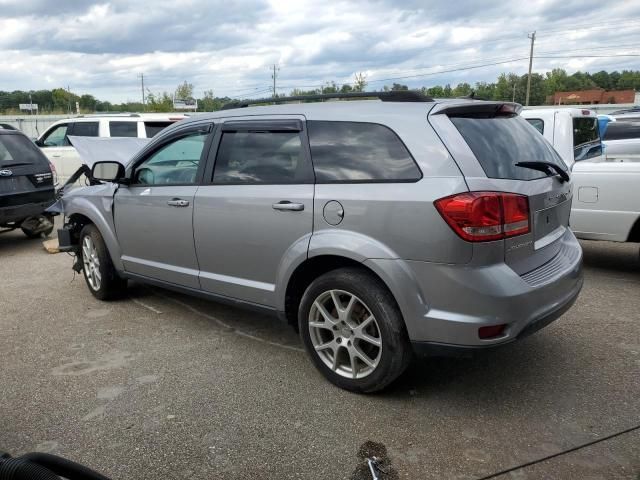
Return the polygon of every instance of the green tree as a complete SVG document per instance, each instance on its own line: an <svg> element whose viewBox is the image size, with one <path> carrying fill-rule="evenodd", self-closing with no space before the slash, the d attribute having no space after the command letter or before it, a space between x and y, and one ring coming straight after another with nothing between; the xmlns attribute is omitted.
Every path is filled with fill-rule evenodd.
<svg viewBox="0 0 640 480"><path fill-rule="evenodd" d="M182 84L177 87L175 91L175 98L177 99L184 100L193 98L193 94L194 88L193 84L189 83L185 80Z"/></svg>
<svg viewBox="0 0 640 480"><path fill-rule="evenodd" d="M452 89L450 85L451 84L446 84L444 88L443 89L443 96L444 98L448 98L452 97Z"/></svg>
<svg viewBox="0 0 640 480"><path fill-rule="evenodd" d="M463 97L467 96L471 94L472 90L471 86L468 83L464 82L459 84L453 89L452 94L453 97Z"/></svg>
<svg viewBox="0 0 640 480"><path fill-rule="evenodd" d="M366 74L362 73L364 72L360 72L355 74L354 78L354 82L353 91L357 92L361 92L365 91L367 84L367 79Z"/></svg>
<svg viewBox="0 0 640 480"><path fill-rule="evenodd" d="M394 82L391 88L391 91L404 91L409 90L408 86L406 85L401 84L397 83Z"/></svg>

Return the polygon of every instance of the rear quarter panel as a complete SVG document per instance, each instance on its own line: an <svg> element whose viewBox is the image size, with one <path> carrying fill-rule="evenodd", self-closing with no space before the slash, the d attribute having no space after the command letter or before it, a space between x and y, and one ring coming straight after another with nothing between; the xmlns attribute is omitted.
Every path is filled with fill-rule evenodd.
<svg viewBox="0 0 640 480"><path fill-rule="evenodd" d="M640 162L601 162L588 160L575 163L573 168L574 198L570 222L571 227L578 238L598 240L607 240L623 242L627 240L631 229L640 216Z"/></svg>

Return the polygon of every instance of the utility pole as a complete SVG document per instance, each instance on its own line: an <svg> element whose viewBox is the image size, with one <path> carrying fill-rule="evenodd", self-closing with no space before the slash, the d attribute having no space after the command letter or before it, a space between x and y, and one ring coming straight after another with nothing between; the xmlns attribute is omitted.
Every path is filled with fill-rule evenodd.
<svg viewBox="0 0 640 480"><path fill-rule="evenodd" d="M536 36L536 32L535 31L528 35L531 40L530 52L529 65L527 85L525 104L527 106L529 105L530 91L531 82L532 66L534 44Z"/></svg>
<svg viewBox="0 0 640 480"><path fill-rule="evenodd" d="M139 76L141 80L141 85L142 99L143 111L145 111L146 110L145 97L144 78L144 74L142 72Z"/></svg>
<svg viewBox="0 0 640 480"><path fill-rule="evenodd" d="M279 68L275 63L273 66L272 80L273 78L273 98L276 98L277 96L276 84L277 74L278 70L279 72Z"/></svg>
<svg viewBox="0 0 640 480"><path fill-rule="evenodd" d="M515 102L515 96L516 88L516 84L514 81L513 87L513 91L512 102Z"/></svg>
<svg viewBox="0 0 640 480"><path fill-rule="evenodd" d="M69 84L67 88L68 96L68 113L70 116L71 112L71 95L70 88Z"/></svg>

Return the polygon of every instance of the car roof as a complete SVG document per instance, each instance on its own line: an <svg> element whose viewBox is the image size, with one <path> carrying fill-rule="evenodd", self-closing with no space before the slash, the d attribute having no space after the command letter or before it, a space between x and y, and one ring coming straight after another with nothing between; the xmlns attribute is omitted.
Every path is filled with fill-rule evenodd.
<svg viewBox="0 0 640 480"><path fill-rule="evenodd" d="M530 107L526 107L520 114L525 118L534 118L549 119L557 113L567 113L572 117L596 117L596 112L585 108L572 108L566 107L560 108ZM587 114L583 113L586 111L590 112Z"/></svg>
<svg viewBox="0 0 640 480"><path fill-rule="evenodd" d="M386 115L419 116L424 116L437 106L445 107L470 105L482 103L504 104L509 102L488 102L464 98L466 99L431 99L427 101L392 101L370 100L331 100L322 102L294 103L289 103L274 105L249 106L245 107L228 109L205 113L198 113L166 129L172 130L189 123L199 122L224 118L260 116L273 116L277 115L304 116L306 120L347 121L376 122L376 118L380 118Z"/></svg>

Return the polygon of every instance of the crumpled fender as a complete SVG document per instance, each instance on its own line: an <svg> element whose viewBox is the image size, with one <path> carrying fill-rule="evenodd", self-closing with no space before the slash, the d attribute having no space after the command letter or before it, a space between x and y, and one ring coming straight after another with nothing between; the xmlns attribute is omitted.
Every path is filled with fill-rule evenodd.
<svg viewBox="0 0 640 480"><path fill-rule="evenodd" d="M108 183L103 184L73 189L63 195L61 200L54 205L61 203L61 211L67 218L75 214L83 215L89 219L98 229L102 235L116 270L123 271L124 269L121 259L121 250L115 234L115 229L113 215L113 211L114 195L118 188L118 184Z"/></svg>

